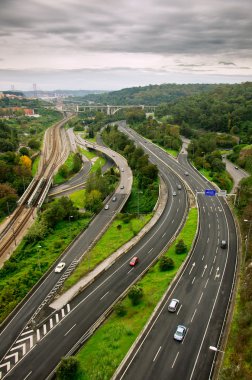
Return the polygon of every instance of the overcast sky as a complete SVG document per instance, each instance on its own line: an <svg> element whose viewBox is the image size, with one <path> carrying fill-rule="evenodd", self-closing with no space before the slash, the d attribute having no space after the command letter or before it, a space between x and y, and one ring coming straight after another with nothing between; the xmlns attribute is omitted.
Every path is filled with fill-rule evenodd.
<svg viewBox="0 0 252 380"><path fill-rule="evenodd" d="M110 90L142 85L166 83L236 83L252 80L252 0L90 0L0 0L0 90L9 89L13 86L17 90L31 90L34 82L40 90L58 89L87 89Z"/></svg>

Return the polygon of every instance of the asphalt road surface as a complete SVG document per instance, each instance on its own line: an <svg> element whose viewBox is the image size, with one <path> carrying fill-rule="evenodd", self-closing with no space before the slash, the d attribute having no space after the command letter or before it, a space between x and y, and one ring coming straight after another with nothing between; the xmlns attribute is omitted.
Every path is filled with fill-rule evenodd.
<svg viewBox="0 0 252 380"><path fill-rule="evenodd" d="M59 310L56 317L52 317L41 325L35 326L33 332L29 326L23 331L22 328L29 317L46 296L56 282L56 274L53 272L49 274L38 291L34 294L1 334L1 341L4 341L4 348L1 344L1 356L5 356L5 361L1 361L3 375L8 369L8 362L11 369L5 378L20 379L45 379L63 357L76 345L81 344L90 333L92 327L97 321L131 284L137 280L143 271L148 268L176 233L186 213L187 197L182 185L182 189L178 197L169 196L167 204L157 224L145 235L143 239L106 271L92 284L66 306L63 311ZM97 224L91 224L87 232L82 235L71 248L64 259L68 265L86 248L105 223L110 213L115 212L116 206L111 204L110 210L103 210L99 216ZM174 187L180 181L167 165L159 162L160 170L170 195ZM136 268L129 268L129 260L137 254L140 261ZM129 182L126 171L121 178L126 187ZM12 347L11 352L6 350L17 337L16 343ZM22 330L22 335L17 336L17 331Z"/></svg>
<svg viewBox="0 0 252 380"><path fill-rule="evenodd" d="M192 254L178 280L173 286L159 309L155 318L140 340L115 379L181 379L185 380L198 379L202 380L211 378L213 370L216 353L210 350L209 346L219 346L230 299L232 292L237 260L237 238L235 224L230 211L224 199L217 196L209 197L204 195L204 189L213 189L212 185L203 178L188 164L186 154L181 154L177 162L161 152L160 153L164 160L183 177L186 182L197 195L197 199L200 215L199 234ZM187 327L187 332L183 342L178 342L173 339L176 328L179 323ZM180 305L176 313L169 313L167 307L171 298L179 299ZM145 142L133 132L128 130L127 132L140 142L147 152L150 144ZM227 240L227 249L220 248L221 240ZM156 152L161 149L155 148Z"/></svg>

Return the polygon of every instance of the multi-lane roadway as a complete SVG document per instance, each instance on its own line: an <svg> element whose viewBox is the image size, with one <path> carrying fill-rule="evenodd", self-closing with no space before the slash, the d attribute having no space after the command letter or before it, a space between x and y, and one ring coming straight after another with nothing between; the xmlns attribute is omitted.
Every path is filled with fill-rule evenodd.
<svg viewBox="0 0 252 380"><path fill-rule="evenodd" d="M213 373L213 366L216 353L210 350L210 346L220 347L221 339L232 293L237 262L237 238L236 229L232 215L225 201L222 197L215 196L211 197L205 196L205 189L211 189L212 185L202 177L188 164L186 154L180 154L178 162L170 158L159 148L155 148L156 155L163 158L172 168L184 178L196 196L200 214L199 223L199 232L195 246L191 255L176 283L172 287L166 298L160 306L159 310L149 327L142 336L132 353L121 367L116 376L117 379L151 379L156 378L161 379L210 379ZM188 330L182 343L174 340L174 334L178 324L186 326ZM134 132L124 127L122 130L140 143L146 151L154 149ZM168 312L168 304L171 298L177 298L180 302L180 306L175 314ZM220 245L222 240L227 241L227 247L223 249Z"/></svg>
<svg viewBox="0 0 252 380"><path fill-rule="evenodd" d="M6 358L1 363L2 374L11 379L45 379L54 369L62 357L75 350L91 334L93 326L104 316L106 312L156 259L158 255L162 252L181 226L187 210L187 198L182 179L185 180L197 197L200 213L199 233L194 251L178 279L174 284L160 308L159 313L142 338L118 375L122 377L141 379L149 378L168 379L207 379L211 371L214 353L208 350L210 345L218 345L232 287L236 264L237 244L235 226L230 212L224 200L218 197L205 197L203 193L205 188L211 186L187 163L186 155L181 155L179 162L171 158L162 150L149 143L133 132L124 127L125 132L129 134L144 147L153 162L157 164L160 172L166 184L168 193L168 202L158 222L133 248L118 260L92 284L63 308L55 313L40 325L25 328L27 321L57 281L54 272L49 273L42 284L1 333L1 356ZM68 266L84 252L87 238L92 240L101 228L101 224L90 228L84 237L78 239L64 259ZM178 323L185 324L188 329L183 343L174 342L173 335ZM167 303L171 297L179 298L181 306L176 314L168 314ZM130 258L136 255L140 258L139 265L133 269L129 267ZM100 220L102 225L108 214L114 211L111 201L109 210L104 210ZM220 242L224 238L228 244L226 250L220 249ZM171 195L179 184L182 188L175 197ZM9 368L2 366L9 361ZM16 338L16 343L8 350ZM19 362L16 357L23 357ZM22 349L26 353L22 356ZM28 351L27 340L30 346Z"/></svg>

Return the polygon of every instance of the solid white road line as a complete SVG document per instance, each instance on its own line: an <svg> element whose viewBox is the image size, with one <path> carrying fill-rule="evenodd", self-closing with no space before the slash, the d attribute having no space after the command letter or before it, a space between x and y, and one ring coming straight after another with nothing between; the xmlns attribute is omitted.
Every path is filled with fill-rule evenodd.
<svg viewBox="0 0 252 380"><path fill-rule="evenodd" d="M162 346L160 346L153 360L153 363L155 361L160 351Z"/></svg>

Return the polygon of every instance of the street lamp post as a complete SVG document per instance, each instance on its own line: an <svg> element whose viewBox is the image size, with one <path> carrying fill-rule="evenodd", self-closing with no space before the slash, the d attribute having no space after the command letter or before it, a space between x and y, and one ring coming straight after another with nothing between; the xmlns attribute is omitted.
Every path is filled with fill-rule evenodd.
<svg viewBox="0 0 252 380"><path fill-rule="evenodd" d="M245 252L244 263L245 265L247 254L248 248L250 237L251 226L252 220L250 220L244 219L244 222L249 223L249 229L248 234L246 238L245 247Z"/></svg>

